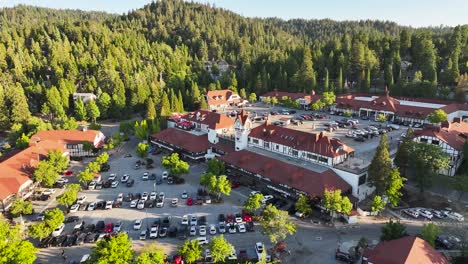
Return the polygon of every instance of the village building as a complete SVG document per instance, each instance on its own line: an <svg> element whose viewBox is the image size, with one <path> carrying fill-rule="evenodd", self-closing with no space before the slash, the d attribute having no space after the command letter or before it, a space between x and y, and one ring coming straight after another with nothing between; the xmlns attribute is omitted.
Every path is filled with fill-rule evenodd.
<svg viewBox="0 0 468 264"><path fill-rule="evenodd" d="M64 156L71 157L76 156L93 155L94 152L83 151L82 146L84 142L89 142L96 149L101 147L104 143L105 137L101 132L93 130L80 131L78 130L51 130L49 131L41 131L32 136L29 143L29 147L17 153L0 163L0 212L8 209L14 199L20 197L25 199L31 195L35 187L31 177L39 162L45 159L49 151L58 150L62 151Z"/></svg>
<svg viewBox="0 0 468 264"><path fill-rule="evenodd" d="M207 102L208 110L223 110L228 107L231 106L240 105L246 102L245 101L245 100L241 98L238 94L228 89L224 89L226 90L218 90L208 91L206 95L205 94L205 98Z"/></svg>
<svg viewBox="0 0 468 264"><path fill-rule="evenodd" d="M292 100L292 101L296 101L301 107L305 109L309 108L310 104L314 103L316 101L321 98L321 96L316 94L314 90L312 90L310 94L303 93L299 93L285 92L274 90L276 91L271 91L266 93L259 97L260 102L265 102L266 98L276 98L280 103L283 98L288 98Z"/></svg>
<svg viewBox="0 0 468 264"><path fill-rule="evenodd" d="M468 137L468 123L461 121L458 117L452 123L446 122L440 126L436 126L414 131L414 136L413 140L417 142L435 145L439 147L450 156L450 164L449 168L438 172L442 174L451 176L455 175L463 160L463 147Z"/></svg>
<svg viewBox="0 0 468 264"><path fill-rule="evenodd" d="M91 93L73 93L73 100L75 101L79 99L80 98L85 104L91 102L89 101L93 101L97 100L97 96L95 94Z"/></svg>

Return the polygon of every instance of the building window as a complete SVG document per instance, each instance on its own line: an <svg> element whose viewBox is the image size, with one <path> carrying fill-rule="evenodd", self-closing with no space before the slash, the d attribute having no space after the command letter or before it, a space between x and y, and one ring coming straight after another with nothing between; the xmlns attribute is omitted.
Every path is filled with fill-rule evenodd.
<svg viewBox="0 0 468 264"><path fill-rule="evenodd" d="M420 141L420 142L425 143L429 142L427 141L429 140L425 138L421 138Z"/></svg>
<svg viewBox="0 0 468 264"><path fill-rule="evenodd" d="M258 139L254 139L251 141L255 144L259 144L259 143Z"/></svg>
<svg viewBox="0 0 468 264"><path fill-rule="evenodd" d="M324 157L319 157L319 162L322 162L327 163L328 161L328 159Z"/></svg>
<svg viewBox="0 0 468 264"><path fill-rule="evenodd" d="M269 142L264 142L264 148L270 148Z"/></svg>
<svg viewBox="0 0 468 264"><path fill-rule="evenodd" d="M317 160L317 155L312 154L308 153L307 156L308 159Z"/></svg>
<svg viewBox="0 0 468 264"><path fill-rule="evenodd" d="M279 150L279 145L275 145L275 149L278 150Z"/></svg>
<svg viewBox="0 0 468 264"><path fill-rule="evenodd" d="M435 145L439 145L439 141L437 140L432 140L432 144Z"/></svg>
<svg viewBox="0 0 468 264"><path fill-rule="evenodd" d="M292 152L291 152L294 157L297 157L298 155L298 151L296 150L292 150Z"/></svg>
<svg viewBox="0 0 468 264"><path fill-rule="evenodd" d="M359 178L358 183L359 186L365 184L366 182L367 174L363 174L365 175L361 175Z"/></svg>

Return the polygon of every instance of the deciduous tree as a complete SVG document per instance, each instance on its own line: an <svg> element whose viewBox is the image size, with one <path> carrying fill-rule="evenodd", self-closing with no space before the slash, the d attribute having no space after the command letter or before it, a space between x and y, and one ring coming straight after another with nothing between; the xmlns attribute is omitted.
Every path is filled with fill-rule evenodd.
<svg viewBox="0 0 468 264"><path fill-rule="evenodd" d="M96 123L96 119L100 117L101 115L101 113L95 101L93 100L92 100L86 105L86 109L87 117L90 118L93 123Z"/></svg>
<svg viewBox="0 0 468 264"><path fill-rule="evenodd" d="M162 248L161 248L155 243L151 243L143 248L142 252L135 260L135 264L164 264L166 263L165 259L166 257Z"/></svg>
<svg viewBox="0 0 468 264"><path fill-rule="evenodd" d="M96 161L92 161L94 162L90 162L86 167L86 171L87 170L94 174L100 172L100 168L101 168L100 164Z"/></svg>
<svg viewBox="0 0 468 264"><path fill-rule="evenodd" d="M23 149L29 146L29 144L30 138L28 136L23 133L22 133L21 137L20 137L16 140L15 147L19 149Z"/></svg>
<svg viewBox="0 0 468 264"><path fill-rule="evenodd" d="M105 164L107 163L109 158L109 154L106 152L101 153L97 158L96 156L96 163L97 161L100 165Z"/></svg>
<svg viewBox="0 0 468 264"><path fill-rule="evenodd" d="M21 230L19 225L12 225L7 221L0 216L0 263L17 264L32 264L36 259L35 253L38 251L31 242L27 240L23 240L23 235L20 230Z"/></svg>
<svg viewBox="0 0 468 264"><path fill-rule="evenodd" d="M226 241L223 235L213 237L211 242L210 242L209 246L213 260L216 263L224 261L230 255L235 252L233 245Z"/></svg>
<svg viewBox="0 0 468 264"><path fill-rule="evenodd" d="M36 238L43 239L51 234L53 230L57 228L64 222L65 218L63 213L60 209L56 208L51 210L47 211L44 212L44 220L38 223L30 225L28 229L28 233L31 237Z"/></svg>
<svg viewBox="0 0 468 264"><path fill-rule="evenodd" d="M432 223L427 223L429 224L424 224L420 234L421 238L425 240L427 242L433 247L435 247L435 241L437 237L440 233L440 229L439 228L436 224Z"/></svg>
<svg viewBox="0 0 468 264"><path fill-rule="evenodd" d="M81 190L81 186L78 184L69 184L68 186L67 184L65 191L60 195L56 197L56 199L59 204L67 206L67 207L73 204L77 199L77 195L80 190Z"/></svg>
<svg viewBox="0 0 468 264"><path fill-rule="evenodd" d="M225 169L224 162L221 161L215 158L212 159L207 162L207 172L216 175L220 175L224 173Z"/></svg>
<svg viewBox="0 0 468 264"><path fill-rule="evenodd" d="M140 143L137 145L137 149L136 152L139 157L143 158L148 156L149 145L144 143Z"/></svg>
<svg viewBox="0 0 468 264"><path fill-rule="evenodd" d="M46 160L56 169L54 170L58 173L62 173L67 168L68 164L68 160L66 156L64 156L62 151L60 150L51 150L50 152L49 150Z"/></svg>
<svg viewBox="0 0 468 264"><path fill-rule="evenodd" d="M406 227L399 222L400 221L395 221L391 220L383 226L381 230L381 235L380 240L384 241L389 240L397 239L402 237L406 235Z"/></svg>
<svg viewBox="0 0 468 264"><path fill-rule="evenodd" d="M312 212L312 208L310 204L309 198L306 196L301 194L299 197L298 201L295 203L295 207L297 211L298 211L305 215L308 215Z"/></svg>
<svg viewBox="0 0 468 264"><path fill-rule="evenodd" d="M91 262L98 264L126 264L131 262L133 258L134 252L132 248L132 244L127 234L123 233L118 233L117 235L111 236L107 239L100 240L92 250L91 253Z"/></svg>
<svg viewBox="0 0 468 264"><path fill-rule="evenodd" d="M259 193L257 193L253 195L250 195L244 204L244 207L247 211L252 212L258 209L262 206L262 201L264 197L263 194Z"/></svg>
<svg viewBox="0 0 468 264"><path fill-rule="evenodd" d="M248 97L249 102L253 102L252 103L257 101L257 96L256 94L252 92L252 93L249 94L249 99Z"/></svg>
<svg viewBox="0 0 468 264"><path fill-rule="evenodd" d="M287 235L293 235L296 231L296 225L290 221L287 211L279 210L273 205L269 204L265 208L262 213L260 223L261 228L262 226L262 233L269 236L271 243L277 243L281 240L285 239Z"/></svg>
<svg viewBox="0 0 468 264"><path fill-rule="evenodd" d="M76 119L80 121L86 120L87 116L86 109L84 103L80 97L78 97L78 98L75 102L74 107L74 111Z"/></svg>
<svg viewBox="0 0 468 264"><path fill-rule="evenodd" d="M59 177L59 176L54 167L47 161L40 161L36 169L33 174L33 179L38 182L39 182L45 187L52 187L53 185Z"/></svg>
<svg viewBox="0 0 468 264"><path fill-rule="evenodd" d="M402 196L401 189L403 188L404 184L404 183L407 179L401 176L399 170L395 168L391 171L389 178L389 183L387 187L386 194L388 201L392 206L396 207L399 203Z"/></svg>
<svg viewBox="0 0 468 264"><path fill-rule="evenodd" d="M385 206L385 202L383 201L381 196L377 195L375 195L371 203L371 212L379 214L382 210L384 210Z"/></svg>
<svg viewBox="0 0 468 264"><path fill-rule="evenodd" d="M349 198L341 195L341 190L326 190L323 195L323 202L322 200L323 205L326 209L330 211L330 212L333 218L334 217L334 213L338 212L339 213L348 214L352 209L352 204L349 199Z"/></svg>
<svg viewBox="0 0 468 264"><path fill-rule="evenodd" d="M86 186L88 183L88 182L94 179L94 173L92 173L89 169L85 169L85 170L78 173L78 180L80 183L84 183Z"/></svg>
<svg viewBox="0 0 468 264"><path fill-rule="evenodd" d="M10 208L10 213L15 217L19 216L20 215L29 215L33 213L33 209L32 204L30 201L26 201L21 198L16 198L12 203L12 204Z"/></svg>
<svg viewBox="0 0 468 264"><path fill-rule="evenodd" d="M185 243L178 248L178 253L184 256L184 260L188 263L193 263L201 257L202 251L202 246L198 244L198 240L186 240Z"/></svg>
<svg viewBox="0 0 468 264"><path fill-rule="evenodd" d="M439 124L443 122L447 121L447 114L444 110L438 109L435 110L427 116L427 118L431 123L435 124Z"/></svg>
<svg viewBox="0 0 468 264"><path fill-rule="evenodd" d="M164 156L162 159L162 164L166 169L170 170L171 175L178 177L179 176L183 174L187 173L190 167L188 163L184 161L180 160L178 153L172 153L172 154L168 156Z"/></svg>

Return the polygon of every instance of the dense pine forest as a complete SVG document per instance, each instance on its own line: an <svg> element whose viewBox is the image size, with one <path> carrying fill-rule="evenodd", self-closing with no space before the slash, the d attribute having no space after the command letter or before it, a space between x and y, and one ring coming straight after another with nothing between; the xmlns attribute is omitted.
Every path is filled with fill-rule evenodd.
<svg viewBox="0 0 468 264"><path fill-rule="evenodd" d="M274 89L289 91L333 91L338 94L350 91L365 92L381 91L386 85L394 95L447 98L468 80L468 24L451 28L434 28L416 29L399 26L395 23L376 21L337 22L330 20L291 20L246 18L229 11L205 5L177 0L161 0L124 15L116 15L94 12L56 10L26 6L0 9L0 124L3 129L12 129L19 133L52 127L70 128L75 121L125 117L133 113L153 113L147 109L156 108L156 116L166 116L171 111L183 111L197 107L204 92L211 89L232 88L243 94L261 94ZM98 97L97 103L84 105L81 101L74 102L70 97L73 92L92 92ZM225 60L229 65L229 70L214 78L219 70L214 66L209 73L204 66L205 61ZM35 116L40 116L49 121L45 123Z"/></svg>

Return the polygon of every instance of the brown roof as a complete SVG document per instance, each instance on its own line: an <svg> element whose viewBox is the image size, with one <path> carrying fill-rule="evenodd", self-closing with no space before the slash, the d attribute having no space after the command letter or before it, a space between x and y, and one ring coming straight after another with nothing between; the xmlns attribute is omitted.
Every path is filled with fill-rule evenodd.
<svg viewBox="0 0 468 264"><path fill-rule="evenodd" d="M277 126L265 123L251 130L249 137L258 138L268 142L272 142L283 145L289 146L295 149L300 150L307 151L311 153L314 153L329 157L336 157L344 154L353 152L353 149L337 139L333 139L320 133L321 134L309 133L305 132L279 126Z"/></svg>
<svg viewBox="0 0 468 264"><path fill-rule="evenodd" d="M450 262L440 253L434 249L434 248L421 238L411 236L407 236L402 238L393 240L380 242L374 249L369 249L365 250L363 256L367 257L368 261L377 264L449 264Z"/></svg>
<svg viewBox="0 0 468 264"><path fill-rule="evenodd" d="M306 193L313 197L316 196L322 196L326 189L340 189L344 192L351 190L351 186L338 176L333 170L329 169L321 173L313 171L262 155L245 150L240 151L234 151L218 158L227 163L255 174L259 174L270 179L274 184L284 184Z"/></svg>
<svg viewBox="0 0 468 264"><path fill-rule="evenodd" d="M37 166L39 160L44 159L50 150L61 150L65 153L67 150L64 144L56 141L45 140L34 144L32 143L29 147L21 151L0 163L0 200L3 200L8 197L19 192L22 185L30 181L30 175Z"/></svg>
<svg viewBox="0 0 468 264"><path fill-rule="evenodd" d="M217 113L209 111L201 110L197 110L199 111L192 112L182 115L179 117L181 120L185 120L197 123L205 124L211 129L215 129L230 128L234 126L234 119L229 117L224 114Z"/></svg>
<svg viewBox="0 0 468 264"><path fill-rule="evenodd" d="M248 113L243 109L242 110L238 115L239 120L240 119L242 125L245 125L245 123L249 117Z"/></svg>
<svg viewBox="0 0 468 264"><path fill-rule="evenodd" d="M174 128L168 128L152 135L151 137L157 140L163 141L163 142L171 144L187 151L191 153L199 153L205 151L209 148L209 143L208 138L206 134L198 136L188 132Z"/></svg>
<svg viewBox="0 0 468 264"><path fill-rule="evenodd" d="M34 135L30 137L30 142L34 142L46 140L61 141L67 144L78 144L86 141L90 142L95 143L96 138L100 135L101 132L96 130L89 130L84 131L78 130L56 130L40 131ZM96 142L99 144L104 144L104 137L101 142Z"/></svg>
<svg viewBox="0 0 468 264"><path fill-rule="evenodd" d="M206 97L207 95L207 104L210 105L216 105L227 104L232 103L228 101L230 97L234 94L236 94L232 91L227 89L224 90L218 90L208 91ZM234 103L239 101L241 101L236 99L235 101L231 101Z"/></svg>
<svg viewBox="0 0 468 264"><path fill-rule="evenodd" d="M285 96L291 98L292 100L296 100L300 98L305 98L306 96L310 96L309 97L311 96L305 93L296 93L277 91L271 91L261 95L264 97L275 97L279 100L280 100ZM318 95L314 95L314 99L316 97L320 98L320 96Z"/></svg>
<svg viewBox="0 0 468 264"><path fill-rule="evenodd" d="M432 127L414 131L414 137L424 136L433 137L440 139L439 140L444 142L455 149L460 151L463 150L463 146L467 138L468 140L468 123L461 121L457 122L448 123L448 127Z"/></svg>

